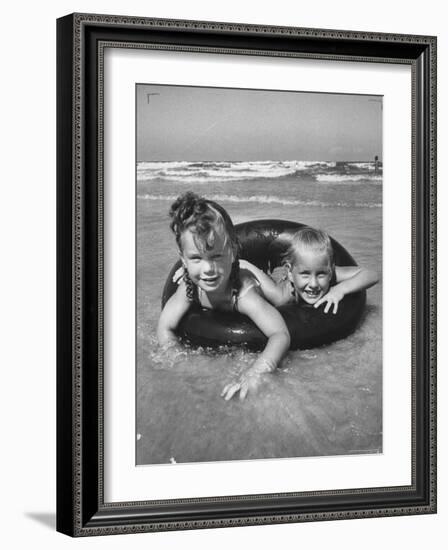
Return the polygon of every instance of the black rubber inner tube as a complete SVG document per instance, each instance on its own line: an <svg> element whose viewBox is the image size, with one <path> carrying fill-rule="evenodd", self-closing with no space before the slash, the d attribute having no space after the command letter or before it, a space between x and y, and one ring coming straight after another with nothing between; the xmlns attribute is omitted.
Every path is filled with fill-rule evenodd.
<svg viewBox="0 0 448 550"><path fill-rule="evenodd" d="M323 312L324 306L316 309L306 304L289 304L278 308L285 321L291 336L291 349L306 349L324 345L346 337L354 331L358 324L365 308L366 291L346 295L340 303L336 314ZM194 346L217 347L224 345L233 345L244 346L252 350L263 349L267 340L265 336L248 317L241 314L204 309L193 304L178 326L177 333L181 340ZM282 264L282 255L288 247L292 237L304 224L288 221L272 219L247 222L235 226L240 244L240 258L247 260L266 272ZM335 257L335 264L341 266L353 266L357 265L351 255L338 242L331 238ZM179 260L173 267L167 277L162 296L162 308L177 288L177 283L173 282L173 275L181 264Z"/></svg>

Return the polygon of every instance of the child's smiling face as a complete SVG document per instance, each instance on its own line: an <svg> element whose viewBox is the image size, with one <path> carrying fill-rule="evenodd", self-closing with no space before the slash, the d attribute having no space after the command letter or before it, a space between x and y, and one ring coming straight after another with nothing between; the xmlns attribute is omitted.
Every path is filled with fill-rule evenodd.
<svg viewBox="0 0 448 550"><path fill-rule="evenodd" d="M323 252L317 252L310 250L304 250L295 255L294 265L291 267L290 274L296 290L300 298L308 304L313 305L328 292L332 277L333 270L330 259L327 253Z"/></svg>
<svg viewBox="0 0 448 550"><path fill-rule="evenodd" d="M215 232L214 240L211 246L202 246L195 241L195 234L188 229L181 234L181 254L184 265L192 282L201 288L204 292L213 292L225 289L230 277L232 267L233 257L232 249L228 241L222 236Z"/></svg>

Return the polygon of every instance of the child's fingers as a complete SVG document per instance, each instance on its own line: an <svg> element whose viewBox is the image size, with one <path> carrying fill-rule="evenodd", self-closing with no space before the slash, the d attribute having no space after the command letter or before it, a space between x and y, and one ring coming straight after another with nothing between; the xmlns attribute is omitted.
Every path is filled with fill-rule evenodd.
<svg viewBox="0 0 448 550"><path fill-rule="evenodd" d="M239 386L234 386L229 390L224 398L227 402L228 401L236 394L239 389Z"/></svg>
<svg viewBox="0 0 448 550"><path fill-rule="evenodd" d="M226 393L225 397L223 398L227 401L231 399L234 395L240 388L240 384L238 383L231 385L231 386Z"/></svg>
<svg viewBox="0 0 448 550"><path fill-rule="evenodd" d="M225 397L224 396L230 387L230 384L229 384L225 386L222 391L220 395L221 397Z"/></svg>
<svg viewBox="0 0 448 550"><path fill-rule="evenodd" d="M181 267L177 269L172 278L172 280L175 284L176 282L179 284L184 274L184 267L181 266Z"/></svg>
<svg viewBox="0 0 448 550"><path fill-rule="evenodd" d="M334 305L333 314L336 314L338 310L338 302L335 302Z"/></svg>
<svg viewBox="0 0 448 550"><path fill-rule="evenodd" d="M244 400L248 392L248 386L247 384L243 386L242 386L240 390L240 400Z"/></svg>
<svg viewBox="0 0 448 550"><path fill-rule="evenodd" d="M329 309L330 310L332 303L332 302L327 301L324 311L324 313L328 313Z"/></svg>
<svg viewBox="0 0 448 550"><path fill-rule="evenodd" d="M235 384L233 382L228 384L223 388L223 389L221 393L221 397L224 397L228 392Z"/></svg>

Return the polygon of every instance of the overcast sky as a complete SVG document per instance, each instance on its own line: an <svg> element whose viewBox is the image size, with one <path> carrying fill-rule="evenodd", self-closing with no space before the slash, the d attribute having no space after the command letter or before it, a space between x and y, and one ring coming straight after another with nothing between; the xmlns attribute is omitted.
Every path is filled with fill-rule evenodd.
<svg viewBox="0 0 448 550"><path fill-rule="evenodd" d="M382 97L376 96L248 90L138 84L137 89L137 160L303 160L373 160L376 154L382 160Z"/></svg>

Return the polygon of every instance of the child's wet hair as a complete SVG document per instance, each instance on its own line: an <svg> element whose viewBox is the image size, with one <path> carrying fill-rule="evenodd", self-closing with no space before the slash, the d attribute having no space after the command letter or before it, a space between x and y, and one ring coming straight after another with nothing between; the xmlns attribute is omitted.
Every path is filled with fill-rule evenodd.
<svg viewBox="0 0 448 550"><path fill-rule="evenodd" d="M334 270L334 252L330 237L325 231L306 226L299 230L295 233L289 246L283 257L283 262L291 265L292 267L296 262L297 256L304 251L312 251L318 254L322 254L325 253L328 257L332 270Z"/></svg>
<svg viewBox="0 0 448 550"><path fill-rule="evenodd" d="M217 203L199 196L190 191L178 197L171 206L169 214L171 218L170 227L174 233L179 250L182 252L181 236L187 230L191 230L196 246L201 250L209 250L213 247L216 235L222 236L225 244L230 244L234 255L230 277L232 289L232 294L238 294L241 285L239 275L239 245L235 229L232 220L224 208ZM197 291L189 276L187 270L184 275L188 300L194 302Z"/></svg>
<svg viewBox="0 0 448 550"><path fill-rule="evenodd" d="M182 234L188 229L192 232L196 246L207 250L213 247L216 235L222 236L225 242L229 243L236 255L238 248L238 242L236 234L231 218L224 208L217 203L199 196L190 191L178 197L171 206L169 214L171 218L171 222L170 226L175 235L176 241L180 250L182 250L181 239Z"/></svg>

